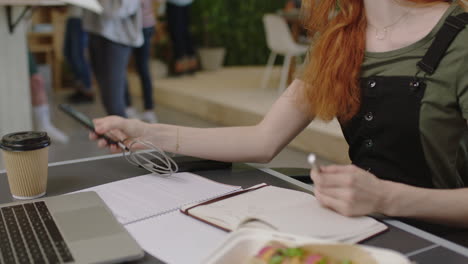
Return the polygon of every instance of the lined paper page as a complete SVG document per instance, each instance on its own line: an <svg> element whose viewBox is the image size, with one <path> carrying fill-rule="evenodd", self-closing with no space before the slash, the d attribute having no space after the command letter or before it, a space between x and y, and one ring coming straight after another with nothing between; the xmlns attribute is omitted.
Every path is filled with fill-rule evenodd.
<svg viewBox="0 0 468 264"><path fill-rule="evenodd" d="M171 176L166 177L150 174L119 181L90 188L82 191L95 191L104 201L114 214L120 223L127 224L147 218L164 214L176 210L185 205L210 199L241 189L241 187L228 185L209 180L200 176L190 173L176 173Z"/></svg>
<svg viewBox="0 0 468 264"><path fill-rule="evenodd" d="M146 252L156 257L166 263L194 263L192 264L202 263L224 240L227 237L228 233L185 215L179 211L175 211L156 218L152 218L139 222L124 226Z"/></svg>

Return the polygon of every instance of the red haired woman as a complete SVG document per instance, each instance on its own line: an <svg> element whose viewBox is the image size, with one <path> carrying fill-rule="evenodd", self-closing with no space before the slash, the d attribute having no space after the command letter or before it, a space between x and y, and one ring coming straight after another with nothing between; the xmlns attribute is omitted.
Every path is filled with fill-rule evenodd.
<svg viewBox="0 0 468 264"><path fill-rule="evenodd" d="M123 137L150 138L164 150L210 159L239 162L268 162L316 117L327 121L337 116L350 147L349 154L354 165L322 167L319 173L311 172L315 185L315 195L322 205L348 216L357 216L376 212L396 217L406 217L468 228L468 153L467 149L468 89L468 18L460 2L428 0L363 0L303 1L303 7L311 17L307 20L307 27L316 37L301 80L295 80L258 125L247 127L213 128L203 129L158 124L150 125L113 116L95 120L98 134L117 129ZM107 146L102 140L97 144Z"/></svg>

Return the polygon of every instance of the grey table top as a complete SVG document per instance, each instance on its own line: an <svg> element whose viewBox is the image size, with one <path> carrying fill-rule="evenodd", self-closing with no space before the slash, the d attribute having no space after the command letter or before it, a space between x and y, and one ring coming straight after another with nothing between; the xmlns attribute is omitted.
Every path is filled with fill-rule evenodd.
<svg viewBox="0 0 468 264"><path fill-rule="evenodd" d="M389 226L389 230L365 241L361 244L376 246L395 250L404 254L417 263L445 263L456 264L468 263L468 248L463 247L436 236L395 220L388 219L383 221ZM112 155L110 156L50 164L47 196L58 195L111 182L145 174L146 171L128 164L123 158ZM277 172L267 169L258 169L242 164L234 164L232 169L206 171L195 172L200 175L219 182L247 187L264 182L276 186L304 191L311 188L302 183L289 178ZM7 178L4 172L0 172L0 204L7 203L13 201L8 188ZM147 253L145 258L134 263L164 263Z"/></svg>

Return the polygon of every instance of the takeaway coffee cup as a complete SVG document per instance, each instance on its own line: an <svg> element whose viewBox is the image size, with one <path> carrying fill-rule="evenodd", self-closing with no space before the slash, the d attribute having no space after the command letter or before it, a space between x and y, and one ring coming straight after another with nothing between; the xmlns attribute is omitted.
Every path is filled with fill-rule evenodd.
<svg viewBox="0 0 468 264"><path fill-rule="evenodd" d="M48 148L52 142L45 132L17 132L5 136L1 139L0 144L7 173L10 190L14 199L34 199L45 195L47 186L48 166Z"/></svg>

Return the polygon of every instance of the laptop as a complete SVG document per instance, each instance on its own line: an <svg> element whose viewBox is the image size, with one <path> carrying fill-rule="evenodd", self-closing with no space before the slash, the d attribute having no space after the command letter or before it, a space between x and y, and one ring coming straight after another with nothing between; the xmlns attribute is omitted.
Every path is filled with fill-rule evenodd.
<svg viewBox="0 0 468 264"><path fill-rule="evenodd" d="M138 244L128 233L122 225L118 222L99 196L94 192L83 192L23 202L17 202L0 205L0 263L111 263L135 260L143 257L144 253Z"/></svg>

